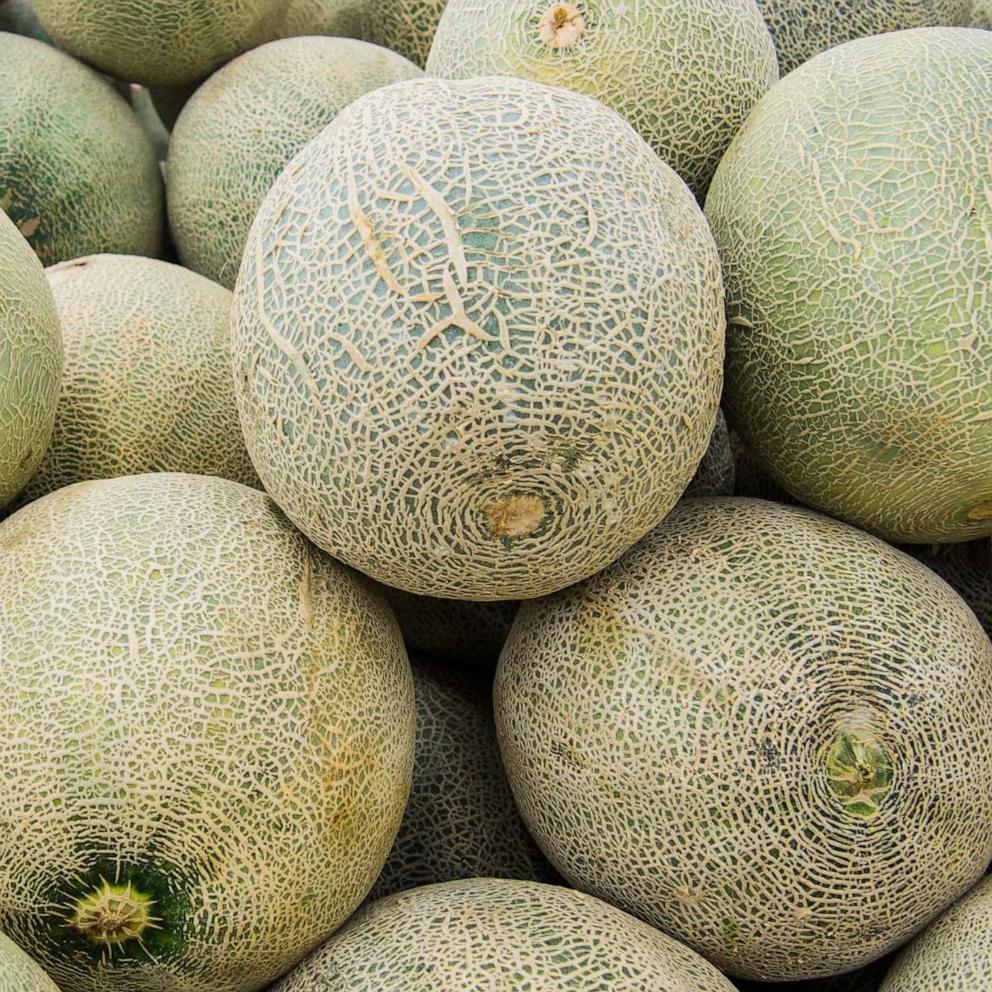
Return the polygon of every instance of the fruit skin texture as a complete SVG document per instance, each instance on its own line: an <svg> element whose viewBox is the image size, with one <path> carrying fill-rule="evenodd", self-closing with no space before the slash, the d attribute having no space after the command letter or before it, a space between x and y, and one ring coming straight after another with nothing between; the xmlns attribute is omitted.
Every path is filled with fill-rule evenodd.
<svg viewBox="0 0 992 992"><path fill-rule="evenodd" d="M32 0L34 10L44 29L69 53L122 81L177 86L195 82L237 54L271 39L281 14L284 0L158 0L131 6L97 0Z"/></svg>
<svg viewBox="0 0 992 992"><path fill-rule="evenodd" d="M721 157L754 105L779 77L775 49L755 0L648 0L624 4L609 0L584 0L575 4L548 0L449 0L426 62L428 74L453 79L490 75L513 75L571 89L596 99L622 115L701 198ZM548 20L555 11L575 13L557 32Z"/></svg>
<svg viewBox="0 0 992 992"><path fill-rule="evenodd" d="M644 540L602 574L544 601L523 604L501 657L494 689L497 729L507 774L523 817L542 850L569 882L634 913L694 947L721 969L746 978L781 981L826 976L865 965L910 937L979 878L992 856L992 753L984 746L992 716L992 645L969 609L949 587L911 558L862 532L813 512L756 500L709 498L684 501Z"/></svg>
<svg viewBox="0 0 992 992"><path fill-rule="evenodd" d="M734 495L736 471L735 458L725 417L720 409L706 452L695 475L684 493L684 498L691 497L726 495Z"/></svg>
<svg viewBox="0 0 992 992"><path fill-rule="evenodd" d="M173 131L168 160L168 201L170 225L183 265L233 289L252 221L266 194L288 161L356 98L377 87L423 75L420 69L393 52L350 38L301 37L272 42L238 57L206 81L187 103Z"/></svg>
<svg viewBox="0 0 992 992"><path fill-rule="evenodd" d="M647 925L596 899L565 888L524 881L478 878L422 887L394 895L362 909L335 936L274 987L271 992L434 992L503 992L523 987L534 992L615 988L631 992L734 992L729 982L701 957Z"/></svg>
<svg viewBox="0 0 992 992"><path fill-rule="evenodd" d="M188 270L159 260L130 256L99 255L64 263L46 270L61 325L65 351L65 366L52 441L42 463L26 489L26 496L32 499L71 483L149 472L185 472L224 477L260 488L241 434L230 368L230 292Z"/></svg>
<svg viewBox="0 0 992 992"><path fill-rule="evenodd" d="M286 0L284 11L276 30L277 37L283 38L314 35L367 39L370 31L370 7L379 0Z"/></svg>
<svg viewBox="0 0 992 992"><path fill-rule="evenodd" d="M369 13L369 39L375 43L394 50L421 67L425 65L437 27L444 11L447 0L390 0L386 2L372 0Z"/></svg>
<svg viewBox="0 0 992 992"><path fill-rule="evenodd" d="M4 934L0 932L0 992L59 992L58 988L37 964Z"/></svg>
<svg viewBox="0 0 992 992"><path fill-rule="evenodd" d="M974 27L988 30L992 29L992 0L974 0L971 11L970 24Z"/></svg>
<svg viewBox="0 0 992 992"><path fill-rule="evenodd" d="M0 507L5 506L23 489L40 462L51 439L59 393L63 362L61 331L52 293L39 260L6 214L0 211Z"/></svg>
<svg viewBox="0 0 992 992"><path fill-rule="evenodd" d="M359 904L385 860L401 820L410 782L414 736L414 706L409 666L392 613L366 582L308 545L264 494L230 481L191 475L157 474L77 484L40 499L0 524L0 617L5 663L0 670L0 725L17 738L0 771L0 819L5 825L0 853L0 927L44 966L65 992L248 992L265 986L321 941ZM109 950L71 925L76 900L116 882L153 901L149 913L158 923Z"/></svg>
<svg viewBox="0 0 992 992"><path fill-rule="evenodd" d="M799 500L898 543L945 543L992 534L992 282L988 277L992 218L988 166L992 148L992 73L992 34L965 28L925 28L854 41L817 56L781 82L762 100L720 164L705 207L720 249L728 302L727 383L724 405L730 425L769 474Z"/></svg>
<svg viewBox="0 0 992 992"><path fill-rule="evenodd" d="M459 599L511 599L542 595L602 568L660 520L684 491L707 446L719 403L724 329L720 272L710 233L690 191L621 118L587 97L527 81L504 78L450 82L428 78L384 87L356 100L291 162L270 191L253 226L235 293L233 351L242 427L259 476L290 518L325 550L389 585L422 595Z"/></svg>
<svg viewBox="0 0 992 992"><path fill-rule="evenodd" d="M155 255L161 250L164 210L162 181L154 151L127 102L94 72L47 44L13 34L0 33L0 119L7 125L0 129L0 208L10 216L45 265L101 251Z"/></svg>
<svg viewBox="0 0 992 992"><path fill-rule="evenodd" d="M985 539L979 541L947 545L938 545L911 549L916 556L957 591L973 610L986 631L992 637L992 541Z"/></svg>

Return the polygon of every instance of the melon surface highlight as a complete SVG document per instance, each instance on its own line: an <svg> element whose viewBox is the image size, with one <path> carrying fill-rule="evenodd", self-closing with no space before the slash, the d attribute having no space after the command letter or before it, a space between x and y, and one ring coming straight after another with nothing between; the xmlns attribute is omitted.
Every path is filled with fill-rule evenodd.
<svg viewBox="0 0 992 992"><path fill-rule="evenodd" d="M447 992L506 992L510 989L550 992L615 988L630 992L733 992L733 987L715 968L689 949L626 914L591 897L565 888L522 881L491 879L471 879L418 888L383 899L357 913L343 929L271 990L275 992L422 992L442 988Z"/></svg>
<svg viewBox="0 0 992 992"><path fill-rule="evenodd" d="M354 100L377 87L423 75L420 69L392 51L350 38L301 37L272 42L238 57L207 80L186 104L173 131L168 160L168 203L170 227L183 264L227 287L234 286L252 221L276 178L293 156Z"/></svg>
<svg viewBox="0 0 992 992"><path fill-rule="evenodd" d="M992 33L964 28L924 28L854 41L820 54L780 82L759 104L719 165L705 208L720 250L728 302L727 380L724 405L730 425L769 474L798 499L896 542L948 543L992 535L992 281L989 277L992 228L989 163L992 152Z"/></svg>
<svg viewBox="0 0 992 992"><path fill-rule="evenodd" d="M425 65L435 33L448 0L372 0L370 8L369 39L377 44L397 52L421 67Z"/></svg>
<svg viewBox="0 0 992 992"><path fill-rule="evenodd" d="M992 752L985 746L992 721L992 644L965 603L944 583L911 557L849 526L810 511L755 500L714 498L685 500L650 535L606 571L566 591L522 606L500 659L494 691L497 728L507 774L523 817L542 850L570 883L621 906L687 943L725 971L746 978L781 981L827 976L867 964L908 939L979 879L992 855Z"/></svg>
<svg viewBox="0 0 992 992"><path fill-rule="evenodd" d="M0 669L0 725L17 738L0 767L0 927L43 965L65 992L251 992L266 986L335 929L361 901L378 874L398 830L410 785L415 717L410 669L395 620L385 602L366 582L307 543L264 494L229 481L191 475L157 474L78 484L51 494L20 510L0 525L0 617L5 663Z"/></svg>
<svg viewBox="0 0 992 992"><path fill-rule="evenodd" d="M0 992L59 992L58 988L38 965L4 934L0 932Z"/></svg>
<svg viewBox="0 0 992 992"><path fill-rule="evenodd" d="M230 369L230 292L202 277L168 262L132 256L99 255L64 263L46 270L61 325L65 352L64 372L51 445L25 493L31 499L76 482L152 472L184 472L223 477L254 486L260 485L243 442Z"/></svg>
<svg viewBox="0 0 992 992"><path fill-rule="evenodd" d="M426 78L384 87L356 100L291 162L270 191L253 225L235 293L233 352L243 430L256 468L267 489L297 525L323 549L389 585L424 595L455 599L502 600L541 595L601 569L664 517L686 488L706 449L719 405L724 327L720 273L711 235L690 191L619 116L585 96L523 80L496 78L453 82Z"/></svg>

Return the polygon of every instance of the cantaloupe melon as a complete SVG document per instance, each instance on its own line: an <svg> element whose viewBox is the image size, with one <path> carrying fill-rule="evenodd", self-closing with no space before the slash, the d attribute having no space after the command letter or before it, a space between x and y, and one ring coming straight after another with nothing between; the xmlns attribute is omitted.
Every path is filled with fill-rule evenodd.
<svg viewBox="0 0 992 992"><path fill-rule="evenodd" d="M49 43L51 40L40 24L29 0L8 0L0 4L0 32L14 33Z"/></svg>
<svg viewBox="0 0 992 992"><path fill-rule="evenodd" d="M242 438L230 371L230 292L195 273L163 261L132 256L99 255L64 263L47 270L61 324L65 351L65 366L52 443L26 490L26 496L32 499L75 482L151 472L185 472L224 477L253 486L259 485Z"/></svg>
<svg viewBox="0 0 992 992"><path fill-rule="evenodd" d="M935 545L912 549L919 559L953 587L971 607L987 632L992 636L992 541L985 539L978 541L947 545Z"/></svg>
<svg viewBox="0 0 992 992"><path fill-rule="evenodd" d="M251 992L267 985L337 927L370 889L397 833L410 785L414 731L413 683L398 629L387 605L365 582L306 543L264 494L230 481L200 476L160 474L77 484L22 508L0 526L0 610L4 663L0 670L0 723L9 742L0 773L0 928L39 961L66 992Z"/></svg>
<svg viewBox="0 0 992 992"><path fill-rule="evenodd" d="M0 33L0 208L12 218L45 265L101 251L155 255L161 247L164 212L162 181L153 150L128 103L94 72L49 45L14 34Z"/></svg>
<svg viewBox="0 0 992 992"><path fill-rule="evenodd" d="M395 844L369 897L374 899L417 886L465 878L490 877L553 881L557 876L528 833L517 810L502 766L492 714L491 675L459 669L411 656L417 715L416 743L411 794Z"/></svg>
<svg viewBox="0 0 992 992"><path fill-rule="evenodd" d="M421 76L421 69L390 50L349 38L297 37L268 43L237 58L207 80L187 102L173 131L168 160L168 206L170 226L183 265L233 289L251 224L266 194L288 161L355 99L377 87Z"/></svg>
<svg viewBox="0 0 992 992"><path fill-rule="evenodd" d="M23 489L43 457L52 437L63 365L63 353L60 325L51 291L40 262L11 220L0 209L0 507L5 506Z"/></svg>
<svg viewBox="0 0 992 992"><path fill-rule="evenodd" d="M762 100L720 164L705 207L720 249L726 283L729 321L725 407L731 426L770 474L798 499L897 542L922 543L960 541L992 534L992 282L989 277L992 233L989 162L992 157L992 33L965 28L924 28L854 41L822 53L784 79Z"/></svg>
<svg viewBox="0 0 992 992"><path fill-rule="evenodd" d="M720 410L706 451L695 475L684 493L685 497L728 495L734 495L736 468L735 459L724 414Z"/></svg>
<svg viewBox="0 0 992 992"><path fill-rule="evenodd" d="M634 992L734 992L729 982L697 954L656 930L592 897L564 888L531 882L495 879L471 879L418 888L386 898L357 913L342 930L274 987L272 992L424 992L436 989L446 992L505 992L524 989L536 992L613 989Z"/></svg>
<svg viewBox="0 0 992 992"><path fill-rule="evenodd" d="M704 194L718 162L753 106L778 78L775 48L755 0L641 0L637 4L615 0L449 0L434 38L427 64L427 74L456 79L490 75L513 75L586 93L621 114L700 196Z"/></svg>
<svg viewBox="0 0 992 992"><path fill-rule="evenodd" d="M372 6L382 0L284 0L284 8L276 26L276 37L283 38L315 35L367 39L370 31L370 19Z"/></svg>
<svg viewBox="0 0 992 992"><path fill-rule="evenodd" d="M878 992L892 960L890 955L852 972L847 972L840 975L806 981L779 983L752 982L738 979L735 983L739 992Z"/></svg>
<svg viewBox="0 0 992 992"><path fill-rule="evenodd" d="M369 37L371 41L397 52L421 67L425 65L434 35L448 0L373 0L370 7Z"/></svg>
<svg viewBox="0 0 992 992"><path fill-rule="evenodd" d="M264 202L252 229L235 293L233 348L242 424L255 465L267 489L300 528L327 551L387 584L415 593L457 599L512 599L543 594L599 570L662 519L689 483L708 444L719 402L724 328L720 274L710 232L689 190L620 117L588 97L524 80L495 78L454 82L426 78L384 87L356 100L288 165Z"/></svg>
<svg viewBox="0 0 992 992"><path fill-rule="evenodd" d="M59 992L58 988L37 964L4 934L0 932L0 992Z"/></svg>
<svg viewBox="0 0 992 992"><path fill-rule="evenodd" d="M970 22L970 0L757 0L775 42L781 74L788 73L818 53L854 39L906 29L931 26L967 26Z"/></svg>
<svg viewBox="0 0 992 992"><path fill-rule="evenodd" d="M619 905L694 947L728 973L761 980L795 980L830 975L865 965L909 938L978 879L992 856L992 751L985 746L992 721L992 645L967 605L944 583L911 557L845 524L803 509L739 497L684 500L661 525L612 567L567 591L521 607L499 663L494 691L497 727L507 774L525 821L546 855L570 883Z"/></svg>
<svg viewBox="0 0 992 992"><path fill-rule="evenodd" d="M974 27L984 29L992 29L992 0L973 0L969 23Z"/></svg>
<svg viewBox="0 0 992 992"><path fill-rule="evenodd" d="M178 86L198 81L232 57L273 37L286 0L150 0L144 3L108 3L104 0L32 0L32 5L43 27L66 51L114 77L125 81Z"/></svg>

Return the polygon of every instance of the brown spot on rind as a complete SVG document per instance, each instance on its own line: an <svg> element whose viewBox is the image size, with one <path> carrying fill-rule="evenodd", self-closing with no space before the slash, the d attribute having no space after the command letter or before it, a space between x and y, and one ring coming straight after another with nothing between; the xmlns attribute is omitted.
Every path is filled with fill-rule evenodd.
<svg viewBox="0 0 992 992"><path fill-rule="evenodd" d="M585 23L582 14L574 4L564 3L555 3L546 11L539 22L538 31L541 41L555 49L568 47L580 39L585 30Z"/></svg>
<svg viewBox="0 0 992 992"><path fill-rule="evenodd" d="M515 496L490 506L487 511L488 525L493 534L500 537L521 537L538 529L544 517L545 513L543 501L537 496Z"/></svg>
<svg viewBox="0 0 992 992"><path fill-rule="evenodd" d="M992 520L992 504L983 504L972 508L967 515L968 522L982 522Z"/></svg>

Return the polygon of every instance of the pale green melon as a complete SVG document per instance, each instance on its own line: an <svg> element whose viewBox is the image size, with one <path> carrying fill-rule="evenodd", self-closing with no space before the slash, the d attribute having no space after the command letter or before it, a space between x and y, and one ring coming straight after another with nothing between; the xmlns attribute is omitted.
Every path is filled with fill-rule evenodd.
<svg viewBox="0 0 992 992"><path fill-rule="evenodd" d="M975 27L985 29L992 29L992 0L973 0L970 19L969 23Z"/></svg>
<svg viewBox="0 0 992 992"><path fill-rule="evenodd" d="M556 992L616 989L625 992L733 992L733 987L718 971L691 950L628 915L589 896L567 889L533 882L479 878L423 887L390 896L362 910L336 935L273 988L272 992L453 992Z"/></svg>
<svg viewBox="0 0 992 992"><path fill-rule="evenodd" d="M951 585L971 607L987 632L992 636L992 539L948 545L935 545L913 549L914 555Z"/></svg>
<svg viewBox="0 0 992 992"><path fill-rule="evenodd" d="M179 86L199 80L232 57L273 37L286 0L153 0L109 3L104 0L32 0L32 5L43 27L66 51L118 79L133 82Z"/></svg>
<svg viewBox="0 0 992 992"><path fill-rule="evenodd" d="M720 158L756 102L778 78L775 48L755 0L640 0L636 4L614 0L449 0L433 41L427 65L428 74L453 79L492 75L514 75L588 94L622 115L699 196L703 196Z"/></svg>
<svg viewBox="0 0 992 992"><path fill-rule="evenodd" d="M7 0L0 4L0 32L14 33L48 43L52 41L40 24L29 0Z"/></svg>
<svg viewBox="0 0 992 992"><path fill-rule="evenodd" d="M0 932L0 992L59 992L58 988L37 964L4 934Z"/></svg>
<svg viewBox="0 0 992 992"><path fill-rule="evenodd" d="M735 488L736 464L726 420L722 410L720 410L711 436L709 445L692 480L683 495L687 498L705 496L733 495Z"/></svg>
<svg viewBox="0 0 992 992"><path fill-rule="evenodd" d="M448 0L373 0L370 9L369 37L371 41L398 52L422 68L426 63L431 44Z"/></svg>
<svg viewBox="0 0 992 992"><path fill-rule="evenodd" d="M8 217L0 210L0 507L9 503L25 486L44 455L52 435L63 365L62 341L58 314L41 263Z"/></svg>
<svg viewBox="0 0 992 992"><path fill-rule="evenodd" d="M43 965L65 992L250 992L263 988L334 930L358 905L375 880L398 831L410 784L415 718L410 669L395 621L380 594L304 540L264 494L229 481L193 475L157 474L78 484L47 495L0 524L0 615L5 660L0 670L0 724L12 741L0 767L0 927Z"/></svg>
<svg viewBox="0 0 992 992"><path fill-rule="evenodd" d="M762 100L720 164L705 207L719 246L726 285L729 323L725 409L730 423L762 466L797 499L897 542L922 543L960 541L992 534L992 283L989 273L992 220L989 163L992 158L992 33L965 28L924 28L854 41L822 53L784 79Z"/></svg>
<svg viewBox="0 0 992 992"><path fill-rule="evenodd" d="M61 324L65 351L65 366L52 443L24 495L32 499L75 482L151 472L185 472L224 477L250 485L259 485L241 435L230 369L230 291L194 273L165 261L129 256L98 255L61 264L47 270Z"/></svg>
<svg viewBox="0 0 992 992"><path fill-rule="evenodd" d="M661 525L618 562L572 589L522 606L499 661L494 692L497 728L506 771L524 820L545 854L569 882L633 913L689 944L725 971L747 978L780 981L828 976L869 963L908 939L977 881L992 857L992 751L986 745L992 720L992 645L965 602L918 561L854 528L807 510L736 497L684 500Z"/></svg>
<svg viewBox="0 0 992 992"><path fill-rule="evenodd" d="M375 4L381 4L383 0L285 0L284 9L276 27L276 36L282 38L312 35L366 39L369 35L371 10Z"/></svg>
<svg viewBox="0 0 992 992"><path fill-rule="evenodd" d="M394 52L350 38L298 37L268 43L237 58L207 80L187 102L173 130L168 159L168 206L170 226L183 265L233 289L251 224L266 194L288 161L356 98L378 87L421 76L421 70Z"/></svg>
<svg viewBox="0 0 992 992"><path fill-rule="evenodd" d="M164 208L162 181L153 150L128 103L94 72L47 44L13 34L0 33L0 208L8 213L45 265L101 251L154 255L161 250Z"/></svg>
<svg viewBox="0 0 992 992"><path fill-rule="evenodd" d="M496 78L465 81L415 80L375 90L351 104L288 165L267 197L253 225L235 293L233 346L239 406L249 451L266 488L300 528L325 550L389 585L444 599L505 600L544 594L600 569L661 520L685 490L707 446L719 405L724 327L720 273L710 233L689 189L618 115L585 96L523 80Z"/></svg>

